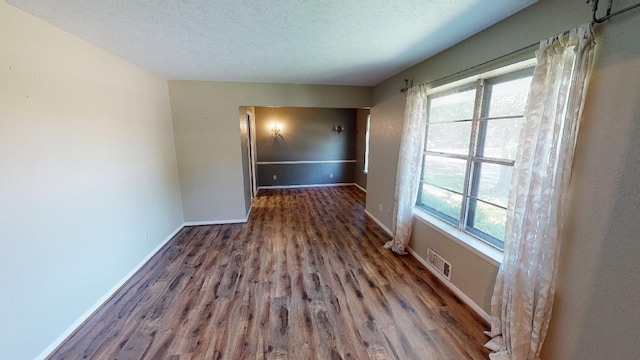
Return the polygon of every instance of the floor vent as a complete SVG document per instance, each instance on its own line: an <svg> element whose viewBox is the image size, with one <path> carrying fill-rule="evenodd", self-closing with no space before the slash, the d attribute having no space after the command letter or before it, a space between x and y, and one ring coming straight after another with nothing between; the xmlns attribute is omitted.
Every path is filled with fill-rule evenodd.
<svg viewBox="0 0 640 360"><path fill-rule="evenodd" d="M427 255L427 263L436 271L442 275L449 280L451 276L451 263L445 260L445 259L430 248L428 248Z"/></svg>

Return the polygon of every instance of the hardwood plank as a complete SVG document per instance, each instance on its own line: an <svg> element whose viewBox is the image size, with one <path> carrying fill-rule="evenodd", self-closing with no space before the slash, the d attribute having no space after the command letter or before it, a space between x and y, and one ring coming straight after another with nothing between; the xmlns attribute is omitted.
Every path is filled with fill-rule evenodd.
<svg viewBox="0 0 640 360"><path fill-rule="evenodd" d="M50 359L411 359L487 359L488 351L484 348L486 324L412 257L396 255L381 247L389 236L364 214L365 195L355 187L261 190L254 202L252 214L246 224L185 227L48 358Z"/></svg>

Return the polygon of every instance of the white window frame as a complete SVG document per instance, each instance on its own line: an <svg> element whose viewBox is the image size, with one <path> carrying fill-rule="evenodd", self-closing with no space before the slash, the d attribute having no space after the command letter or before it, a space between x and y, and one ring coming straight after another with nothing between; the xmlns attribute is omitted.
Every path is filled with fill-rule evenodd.
<svg viewBox="0 0 640 360"><path fill-rule="evenodd" d="M460 157L467 161L467 169L465 181L462 217L456 226L452 224L423 208L417 202L414 214L417 219L435 228L448 237L468 248L495 264L499 264L502 257L502 249L466 229L467 205L471 187L469 183L471 174L470 168L473 161L478 161L474 155L477 127L482 115L480 112L484 107L482 96L483 85L488 81L532 68L536 65L536 59L531 59L457 81L428 90L427 95L437 94L460 88L477 86L477 100L474 109L474 116L470 139L470 148L469 153ZM495 159L499 164L508 165L513 165L514 162ZM422 182L422 173L420 178Z"/></svg>

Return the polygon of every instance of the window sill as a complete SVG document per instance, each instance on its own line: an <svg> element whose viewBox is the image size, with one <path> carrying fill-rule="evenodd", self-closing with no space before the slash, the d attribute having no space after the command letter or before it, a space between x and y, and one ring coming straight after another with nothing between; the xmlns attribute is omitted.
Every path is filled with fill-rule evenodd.
<svg viewBox="0 0 640 360"><path fill-rule="evenodd" d="M413 214L414 218L426 225L433 228L455 242L461 245L490 263L499 267L503 259L503 251L496 248L468 234L463 232L446 222L418 208L414 208Z"/></svg>

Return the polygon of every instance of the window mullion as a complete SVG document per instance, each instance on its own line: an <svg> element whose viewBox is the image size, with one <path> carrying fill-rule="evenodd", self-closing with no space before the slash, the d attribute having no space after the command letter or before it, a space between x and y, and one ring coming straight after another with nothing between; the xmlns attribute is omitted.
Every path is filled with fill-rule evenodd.
<svg viewBox="0 0 640 360"><path fill-rule="evenodd" d="M461 211L460 222L458 225L459 229L464 231L465 226L467 219L468 196L471 184L472 159L476 152L478 127L482 112L482 105L484 101L485 80L478 80L476 87L476 94L474 103L474 107L469 148L467 155L467 160L465 176L463 200Z"/></svg>
<svg viewBox="0 0 640 360"><path fill-rule="evenodd" d="M440 157L458 159L463 160L467 160L468 156L467 155L459 154L448 153L431 151L424 151L422 156L436 156Z"/></svg>
<svg viewBox="0 0 640 360"><path fill-rule="evenodd" d="M494 164L499 165L510 166L514 166L515 160L505 159L492 158L486 157L482 157L474 156L473 158L472 156L472 161L476 162Z"/></svg>

